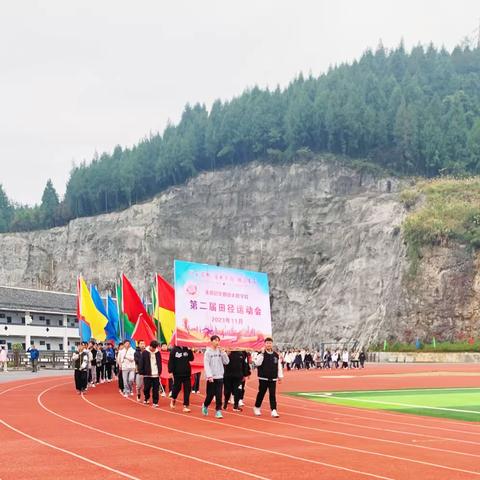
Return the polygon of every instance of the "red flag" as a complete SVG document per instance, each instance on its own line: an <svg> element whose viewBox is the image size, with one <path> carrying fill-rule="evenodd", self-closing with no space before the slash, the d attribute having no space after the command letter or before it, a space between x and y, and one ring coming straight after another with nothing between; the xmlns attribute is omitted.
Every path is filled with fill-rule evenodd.
<svg viewBox="0 0 480 480"><path fill-rule="evenodd" d="M123 289L122 294L123 312L127 315L128 319L131 323L137 323L141 315L143 317L143 321L147 324L154 336L156 336L156 327L153 321L146 311L145 307L137 293L125 275L122 273L122 287Z"/></svg>
<svg viewBox="0 0 480 480"><path fill-rule="evenodd" d="M150 344L151 341L156 339L154 334L148 324L143 314L140 314L136 323L134 330L132 334L132 338L137 341L144 340L147 345Z"/></svg>
<svg viewBox="0 0 480 480"><path fill-rule="evenodd" d="M158 274L157 275L158 302L158 306L167 310L174 312L175 310L175 291L172 285L171 285Z"/></svg>

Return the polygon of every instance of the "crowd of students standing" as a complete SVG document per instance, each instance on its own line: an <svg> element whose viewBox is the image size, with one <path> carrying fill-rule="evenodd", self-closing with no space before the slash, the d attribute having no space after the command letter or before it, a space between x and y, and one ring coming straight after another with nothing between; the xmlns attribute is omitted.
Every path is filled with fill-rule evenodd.
<svg viewBox="0 0 480 480"><path fill-rule="evenodd" d="M298 349L294 350L290 349L281 353L281 360L284 368L288 370L297 369L303 369L320 368L324 369L353 368L364 368L366 359L366 355L364 350L350 351L347 349L326 350L323 355L318 351L311 351L307 349Z"/></svg>
<svg viewBox="0 0 480 480"><path fill-rule="evenodd" d="M170 408L175 409L179 395L183 389L183 412L190 413L190 394L199 394L201 371L192 372L191 363L194 359L194 351L186 347L175 346L169 350L166 344L159 345L154 339L148 346L140 340L134 349L129 341L121 342L116 350L110 343L103 344L92 341L80 345L72 358L74 369L75 388L79 394L85 394L88 388L94 388L99 384L112 382L115 376L118 382L119 393L128 398L135 396L137 401L149 405L151 400L152 408L158 408L160 396L170 396ZM201 408L202 414L208 416L210 405L214 402L214 418L223 418L224 411L233 403L232 410L236 412L242 412L244 405L245 382L255 368L258 373L258 390L253 411L256 416L262 415L261 408L265 396L268 390L271 416L277 418L276 384L283 379L282 361L280 354L273 350L273 339L266 338L262 350L253 353L222 348L220 337L213 335L203 355L203 367L206 380L206 395ZM162 376L162 356L168 356L168 369L169 377Z"/></svg>

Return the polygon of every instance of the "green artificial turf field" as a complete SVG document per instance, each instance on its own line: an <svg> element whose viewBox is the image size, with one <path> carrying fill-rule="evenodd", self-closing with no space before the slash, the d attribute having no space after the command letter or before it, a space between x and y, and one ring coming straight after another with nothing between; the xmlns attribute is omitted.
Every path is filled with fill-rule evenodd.
<svg viewBox="0 0 480 480"><path fill-rule="evenodd" d="M480 388L446 388L444 389L417 389L362 391L334 392L299 392L290 394L322 403L389 411L454 419L475 422L480 422Z"/></svg>

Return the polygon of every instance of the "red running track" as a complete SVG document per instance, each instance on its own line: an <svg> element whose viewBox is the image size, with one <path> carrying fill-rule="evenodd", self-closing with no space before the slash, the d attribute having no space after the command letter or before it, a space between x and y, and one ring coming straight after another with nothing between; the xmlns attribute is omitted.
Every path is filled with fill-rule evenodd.
<svg viewBox="0 0 480 480"><path fill-rule="evenodd" d="M271 479L387 479L408 480L413 476L419 479L480 479L480 424L314 403L307 400L280 395L279 406L280 420L268 416L254 417L250 407L239 413L227 412L223 420L202 416L199 408L204 395L192 395L192 413L169 410L167 399L161 399L160 409L156 410L122 397L114 383L100 385L82 397L75 394L72 377L68 376L2 384L0 392L0 479L54 479L73 476L108 479L186 478ZM480 387L480 365L374 365L362 371L311 371L289 372L280 388L283 392L300 391L469 386ZM256 382L251 380L246 395L247 407L253 404Z"/></svg>

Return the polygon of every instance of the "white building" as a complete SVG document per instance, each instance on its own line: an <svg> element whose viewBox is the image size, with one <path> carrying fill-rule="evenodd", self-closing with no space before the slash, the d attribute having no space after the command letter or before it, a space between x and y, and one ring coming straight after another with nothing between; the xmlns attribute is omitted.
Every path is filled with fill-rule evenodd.
<svg viewBox="0 0 480 480"><path fill-rule="evenodd" d="M65 352L73 350L80 341L76 311L76 295L67 293L0 286L0 345L6 345L10 352L14 344L22 344L24 350L34 343L39 350L63 351Z"/></svg>

